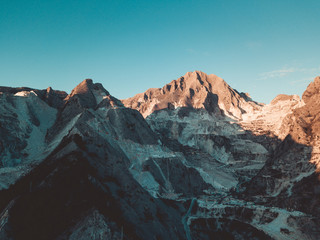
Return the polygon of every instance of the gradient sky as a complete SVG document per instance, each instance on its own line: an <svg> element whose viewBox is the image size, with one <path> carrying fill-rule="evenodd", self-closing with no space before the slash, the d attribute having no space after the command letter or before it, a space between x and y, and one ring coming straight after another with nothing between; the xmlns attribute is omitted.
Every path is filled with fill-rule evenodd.
<svg viewBox="0 0 320 240"><path fill-rule="evenodd" d="M244 0L179 1L175 0L165 1L80 0L75 1L61 0L40 0L36 1L0 0L0 86L27 86L42 89L50 86L56 89L69 91L85 78L91 78L96 82L101 82L108 91L117 98L126 98L152 87L160 87L190 71L200 70L209 74L213 73L225 79L228 84L239 91L249 92L254 100L267 103L279 93L294 94L301 94L313 78L320 74L320 0L258 0L254 1Z"/></svg>

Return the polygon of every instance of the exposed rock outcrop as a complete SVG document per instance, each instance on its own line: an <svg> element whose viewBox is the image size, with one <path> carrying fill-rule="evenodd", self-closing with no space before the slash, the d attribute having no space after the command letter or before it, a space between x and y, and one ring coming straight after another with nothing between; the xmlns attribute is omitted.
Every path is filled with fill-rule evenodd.
<svg viewBox="0 0 320 240"><path fill-rule="evenodd" d="M158 110L167 109L174 109L180 107L191 107L197 109L203 108L210 112L221 113L234 118L241 118L243 113L259 108L259 104L253 101L247 95L238 93L237 91L233 89L221 78L213 74L208 75L200 71L187 72L183 77L173 81L161 88L152 88L143 93L138 94L131 98L122 101L126 107L137 109L141 114L145 117Z"/></svg>

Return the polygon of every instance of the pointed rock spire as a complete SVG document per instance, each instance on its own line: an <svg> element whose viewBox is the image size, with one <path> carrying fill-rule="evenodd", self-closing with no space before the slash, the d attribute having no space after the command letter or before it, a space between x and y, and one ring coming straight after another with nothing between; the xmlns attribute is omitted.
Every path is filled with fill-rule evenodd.
<svg viewBox="0 0 320 240"><path fill-rule="evenodd" d="M93 83L92 79L86 79L76 86L66 98L65 100L68 102L72 99L74 99L76 98L81 106L87 108L93 108L95 107L97 103L95 97L92 92L94 86Z"/></svg>

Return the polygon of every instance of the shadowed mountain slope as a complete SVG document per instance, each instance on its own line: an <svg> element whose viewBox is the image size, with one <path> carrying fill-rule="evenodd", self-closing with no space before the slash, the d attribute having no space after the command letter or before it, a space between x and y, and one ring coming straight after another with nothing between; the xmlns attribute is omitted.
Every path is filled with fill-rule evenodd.
<svg viewBox="0 0 320 240"><path fill-rule="evenodd" d="M116 99L100 84L87 79L74 88L70 94L48 88L44 90L0 87L0 239L217 239L317 239L319 235L320 215L317 207L319 203L318 149L319 121L319 78L309 85L301 100L298 96L278 95L269 105L255 103L247 94L239 93L217 76L195 71L173 81L160 89L150 89L144 93L123 101Z"/></svg>

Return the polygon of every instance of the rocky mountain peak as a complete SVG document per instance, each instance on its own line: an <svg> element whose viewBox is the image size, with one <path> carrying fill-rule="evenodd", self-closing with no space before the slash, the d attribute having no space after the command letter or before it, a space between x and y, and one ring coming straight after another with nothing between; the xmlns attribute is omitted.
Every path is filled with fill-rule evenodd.
<svg viewBox="0 0 320 240"><path fill-rule="evenodd" d="M54 126L48 131L47 137L47 141L50 141L65 128L70 121L78 117L83 113L90 109L94 111L99 108L116 108L124 106L121 101L114 97L103 87L101 83L93 83L92 79L85 79L72 90L71 93L64 98L64 102L62 107L58 114L58 116Z"/></svg>
<svg viewBox="0 0 320 240"><path fill-rule="evenodd" d="M197 71L192 72L188 72L183 76L178 79L173 81L161 89L165 90L168 89L168 86L172 86L174 87L169 89L171 90L190 91L189 89L191 89L198 92L202 90L206 92L211 92L215 89L217 90L218 88L228 86L223 79L213 74L209 75L203 72L197 70Z"/></svg>
<svg viewBox="0 0 320 240"><path fill-rule="evenodd" d="M78 99L79 102L81 106L88 108L91 108L95 106L96 105L96 101L94 96L92 92L93 86L93 81L90 79L86 79L76 86L66 98L65 100L68 102L72 99Z"/></svg>
<svg viewBox="0 0 320 240"><path fill-rule="evenodd" d="M309 102L316 100L314 97L320 93L320 76L317 76L314 80L314 81L310 83L305 91L302 96L303 101L307 104Z"/></svg>
<svg viewBox="0 0 320 240"><path fill-rule="evenodd" d="M222 112L226 115L236 118L241 118L242 114L253 109L260 108L258 104L254 102L246 95L241 94L231 87L221 78L213 74L209 75L200 71L196 71L192 72L187 72L184 76L172 81L161 88L155 88L149 89L144 93L138 94L131 98L122 101L126 107L137 109L145 117L149 115L155 111L169 108L169 109L181 107L191 107L197 109L205 109L211 112L213 111Z"/></svg>
<svg viewBox="0 0 320 240"><path fill-rule="evenodd" d="M111 96L109 92L105 89L101 83L93 83L93 79L86 79L76 86L66 98L66 102L68 102L72 99L77 99L78 103L79 101L80 106L87 108L94 108L98 106L102 101L106 102L107 100L109 104L110 101L113 102L108 105L111 106L122 106L121 102L115 98Z"/></svg>

